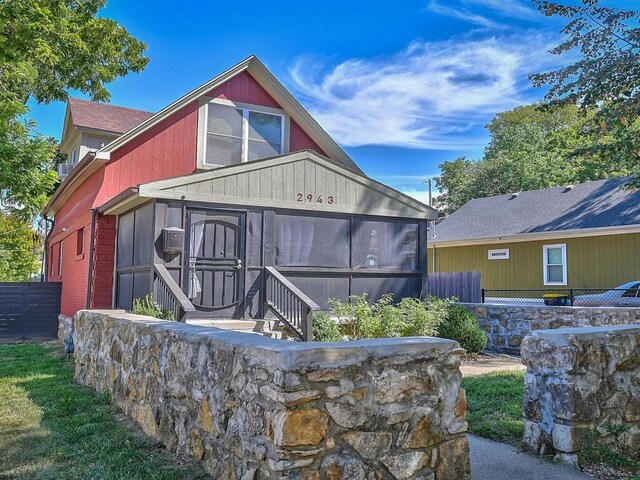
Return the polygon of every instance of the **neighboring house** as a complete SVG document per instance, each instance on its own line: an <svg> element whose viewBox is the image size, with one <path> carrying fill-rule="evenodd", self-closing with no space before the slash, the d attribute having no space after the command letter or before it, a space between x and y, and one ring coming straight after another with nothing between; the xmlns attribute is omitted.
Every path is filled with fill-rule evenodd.
<svg viewBox="0 0 640 480"><path fill-rule="evenodd" d="M192 307L200 315L240 318L263 316L272 305L294 316L293 300L282 283L282 275L324 309L329 298L345 298L351 294L367 293L376 298L389 291L399 297L419 295L426 290L426 252L427 220L437 217L433 209L368 177L256 58L252 56L154 114L70 99L62 145L72 164L74 147L79 159L43 211L56 222L47 242L47 279L63 282L62 313L70 315L83 308L131 308L133 299L152 292L158 302L173 309L183 318ZM267 279L271 294L269 305L266 301Z"/></svg>
<svg viewBox="0 0 640 480"><path fill-rule="evenodd" d="M640 191L624 188L629 178L617 178L562 187L551 188L472 200L441 222L430 227L429 244L429 272L442 272L480 270L482 274L482 286L486 289L507 289L584 288L609 289L640 278Z"/></svg>

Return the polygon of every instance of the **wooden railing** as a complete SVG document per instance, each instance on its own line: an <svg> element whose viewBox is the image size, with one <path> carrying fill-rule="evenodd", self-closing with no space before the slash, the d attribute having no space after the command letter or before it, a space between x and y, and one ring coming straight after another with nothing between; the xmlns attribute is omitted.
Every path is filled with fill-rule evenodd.
<svg viewBox="0 0 640 480"><path fill-rule="evenodd" d="M312 316L314 311L320 311L319 306L308 297L273 267L264 267L265 281L265 304L268 309L303 341L312 341L313 337Z"/></svg>
<svg viewBox="0 0 640 480"><path fill-rule="evenodd" d="M162 307L167 309L173 313L174 320L184 322L188 314L195 311L195 308L176 282L171 276L169 272L164 265L159 264L155 264L153 271L154 278L153 283L153 297L155 302Z"/></svg>

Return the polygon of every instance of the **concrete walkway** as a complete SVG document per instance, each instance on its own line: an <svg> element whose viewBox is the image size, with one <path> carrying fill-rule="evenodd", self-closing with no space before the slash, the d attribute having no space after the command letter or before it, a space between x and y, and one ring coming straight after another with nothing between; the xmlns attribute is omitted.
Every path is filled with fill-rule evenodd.
<svg viewBox="0 0 640 480"><path fill-rule="evenodd" d="M468 435L471 451L472 480L593 480L594 478L568 466L555 464L537 457L520 452L514 447L471 435Z"/></svg>

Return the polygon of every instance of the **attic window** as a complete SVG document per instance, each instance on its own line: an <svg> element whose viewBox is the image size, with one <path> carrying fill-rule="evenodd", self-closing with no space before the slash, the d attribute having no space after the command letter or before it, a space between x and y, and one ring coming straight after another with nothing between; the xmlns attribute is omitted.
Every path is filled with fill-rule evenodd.
<svg viewBox="0 0 640 480"><path fill-rule="evenodd" d="M206 139L203 158L206 165L218 166L234 164L280 155L285 152L284 145L285 115L269 111L263 111L258 107L252 107L224 102L214 101L207 104L206 113Z"/></svg>

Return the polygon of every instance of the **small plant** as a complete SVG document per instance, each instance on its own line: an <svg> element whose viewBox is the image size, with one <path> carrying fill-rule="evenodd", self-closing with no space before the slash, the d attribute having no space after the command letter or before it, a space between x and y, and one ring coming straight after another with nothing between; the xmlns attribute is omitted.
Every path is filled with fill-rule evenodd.
<svg viewBox="0 0 640 480"><path fill-rule="evenodd" d="M451 305L448 310L448 313L445 320L440 326L438 333L438 337L454 340L459 342L462 348L466 350L468 354L475 355L485 348L488 340L486 332L481 329L475 316L464 307L457 305Z"/></svg>
<svg viewBox="0 0 640 480"><path fill-rule="evenodd" d="M329 317L328 313L320 312L313 313L313 333L314 341L327 342L333 342L342 341L342 335L338 323Z"/></svg>
<svg viewBox="0 0 640 480"><path fill-rule="evenodd" d="M640 475L640 454L631 451L627 444L628 440L627 436L631 429L625 425L608 423L602 426L602 433L595 430L586 431L583 438L579 456L582 462L592 465L597 464L602 464L612 468L626 471L631 475Z"/></svg>
<svg viewBox="0 0 640 480"><path fill-rule="evenodd" d="M151 294L148 294L142 299L137 298L133 300L133 307L132 311L134 314L143 315L166 320L174 320L173 314L167 307L162 307L154 302Z"/></svg>
<svg viewBox="0 0 640 480"><path fill-rule="evenodd" d="M430 298L422 301L414 298L404 298L397 305L393 305L393 294L385 294L378 300L372 303L366 294L350 296L349 301L329 300L333 313L339 317L341 321L340 326L343 333L351 340L370 338L379 338L417 336L436 336L438 326L446 318L448 302L440 299Z"/></svg>

